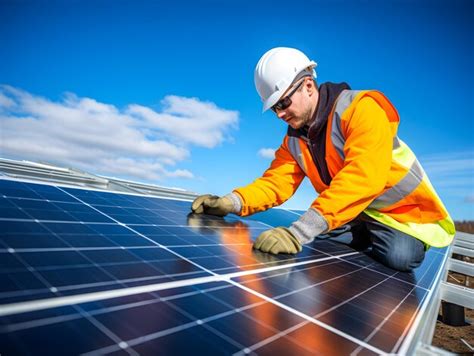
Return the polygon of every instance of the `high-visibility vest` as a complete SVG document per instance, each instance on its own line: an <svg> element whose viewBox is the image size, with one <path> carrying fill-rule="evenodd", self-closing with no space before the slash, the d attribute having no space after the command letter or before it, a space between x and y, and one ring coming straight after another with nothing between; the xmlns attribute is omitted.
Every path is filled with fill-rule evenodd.
<svg viewBox="0 0 474 356"><path fill-rule="evenodd" d="M340 226L354 219L362 212L380 222L417 238L430 246L441 247L449 245L455 234L454 223L413 152L397 135L399 120L397 111L386 97L378 91L366 91L344 90L338 97L329 117L326 132L326 163L332 179L328 187L320 178L307 143L303 138L286 135L282 145L276 152L275 159L264 175L247 186L234 190L242 199L242 215L248 215L281 204L293 195L304 177L307 176L319 194L311 206L319 212L326 220L330 230Z"/></svg>

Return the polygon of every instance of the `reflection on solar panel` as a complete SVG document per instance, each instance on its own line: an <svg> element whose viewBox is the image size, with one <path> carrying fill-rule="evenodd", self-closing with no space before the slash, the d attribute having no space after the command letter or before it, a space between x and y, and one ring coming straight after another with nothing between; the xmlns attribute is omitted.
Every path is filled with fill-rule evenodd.
<svg viewBox="0 0 474 356"><path fill-rule="evenodd" d="M232 216L223 218L189 215L189 201L25 183L0 179L0 354L104 354L120 352L131 354L225 353L326 354L364 354L406 353L411 346L414 332L432 295L432 290L446 257L446 249L430 249L423 264L412 273L397 272L383 266L361 253L329 240L316 241L296 256L266 254L251 250L252 242L258 234L272 226L287 225L297 218L297 212L274 209L247 219Z"/></svg>

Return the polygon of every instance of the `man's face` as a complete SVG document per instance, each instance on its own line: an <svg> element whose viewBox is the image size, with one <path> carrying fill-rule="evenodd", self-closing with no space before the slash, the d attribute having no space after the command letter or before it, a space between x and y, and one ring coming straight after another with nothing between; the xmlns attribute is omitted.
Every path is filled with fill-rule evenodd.
<svg viewBox="0 0 474 356"><path fill-rule="evenodd" d="M314 107L315 108L317 101L317 92L315 87L311 78L303 78L303 85L291 95L291 105L282 110L276 109L275 112L278 117L283 120L294 129L298 129L308 124L312 117ZM293 91L293 89L301 82L297 82L287 90L287 92L281 97L283 98ZM316 103L313 99L316 98Z"/></svg>

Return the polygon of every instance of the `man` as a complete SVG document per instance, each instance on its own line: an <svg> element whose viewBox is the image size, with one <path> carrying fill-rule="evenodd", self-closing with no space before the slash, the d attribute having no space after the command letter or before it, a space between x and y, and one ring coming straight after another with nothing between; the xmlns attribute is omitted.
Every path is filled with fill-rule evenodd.
<svg viewBox="0 0 474 356"><path fill-rule="evenodd" d="M274 254L283 253L295 254L302 250L302 245L312 242L315 237L322 238L333 237L336 241L345 242L356 248L364 249L370 247L372 257L390 267L402 271L408 271L420 265L429 246L442 247L449 245L455 233L453 222L412 151L396 136L400 117L390 102L380 91L352 91L347 84L324 83L318 87L316 82L315 63L299 50L279 47L270 50L262 56L256 67L254 76L256 88L263 102L263 111L270 109L289 125L287 133L270 166L262 176L249 185L237 189L223 197L208 195L198 197L192 204L192 211L222 216L231 213L246 216L281 204L292 196L306 175L319 195L304 214L289 227L279 227L263 232L255 241L254 248Z"/></svg>

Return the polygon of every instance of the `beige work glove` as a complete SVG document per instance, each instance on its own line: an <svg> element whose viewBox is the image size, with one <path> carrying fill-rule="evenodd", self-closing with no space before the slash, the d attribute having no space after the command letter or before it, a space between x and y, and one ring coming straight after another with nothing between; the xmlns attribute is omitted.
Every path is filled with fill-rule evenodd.
<svg viewBox="0 0 474 356"><path fill-rule="evenodd" d="M220 197L208 194L197 197L192 204L191 209L194 213L199 214L203 213L212 215L221 216L221 217L226 215L234 211L234 206L232 202L229 198L225 197Z"/></svg>
<svg viewBox="0 0 474 356"><path fill-rule="evenodd" d="M259 235L254 244L253 248L261 251L270 253L275 254L283 253L290 254L295 254L302 251L302 245L296 237L288 228L282 227L278 227L273 229L265 231Z"/></svg>

